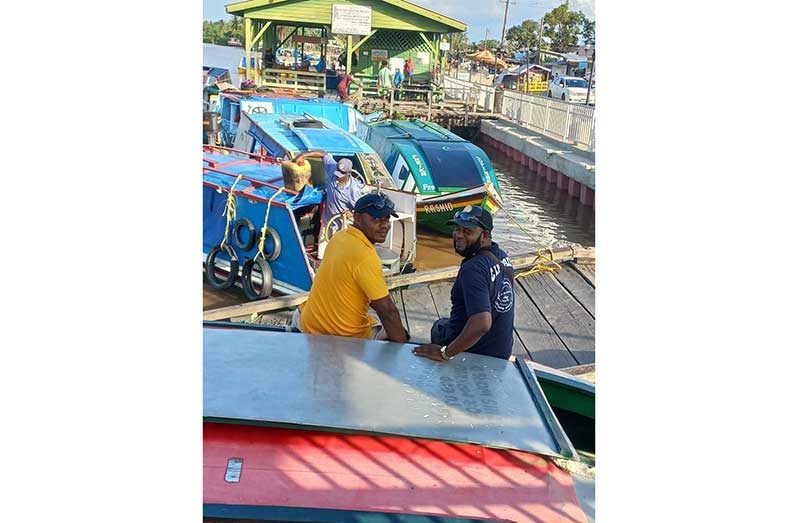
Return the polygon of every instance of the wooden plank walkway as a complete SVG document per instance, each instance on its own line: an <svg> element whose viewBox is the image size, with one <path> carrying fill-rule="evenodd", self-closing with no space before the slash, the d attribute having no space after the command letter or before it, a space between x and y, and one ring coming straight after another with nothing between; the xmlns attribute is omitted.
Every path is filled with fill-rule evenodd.
<svg viewBox="0 0 798 523"><path fill-rule="evenodd" d="M564 368L595 363L595 274L593 265L564 262L561 270L556 273L540 273L516 280L516 293L513 355L528 357L535 362L555 368ZM453 280L429 283L420 283L392 290L391 294L399 309L400 315L411 336L411 341L418 343L429 342L430 328L439 317L448 317L451 307L450 294ZM290 313L284 311L261 316L260 322L283 326L290 324Z"/></svg>
<svg viewBox="0 0 798 523"><path fill-rule="evenodd" d="M593 265L562 263L562 269L556 273L540 273L516 280L515 329L513 354L530 358L534 361L555 368L563 368L595 363L595 279ZM429 342L429 329L436 319L450 315L450 294L453 281L445 281L393 290L392 294L402 299L395 298L414 342Z"/></svg>

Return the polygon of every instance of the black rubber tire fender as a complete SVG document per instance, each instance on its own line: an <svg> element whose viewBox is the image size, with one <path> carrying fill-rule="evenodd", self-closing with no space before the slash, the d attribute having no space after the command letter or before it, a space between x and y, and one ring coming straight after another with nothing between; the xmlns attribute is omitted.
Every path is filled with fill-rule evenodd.
<svg viewBox="0 0 798 523"><path fill-rule="evenodd" d="M238 276L238 259L232 247L226 244L224 247L218 245L211 250L206 257L205 266L205 272L206 280L211 287L217 290L222 290L227 289L233 286ZM215 262L218 255L223 252L228 255L230 259L230 270L227 278L223 280L216 277L215 270Z"/></svg>
<svg viewBox="0 0 798 523"><path fill-rule="evenodd" d="M266 255L266 259L271 262L276 260L280 256L282 247L281 243L281 239L278 232L272 228L268 228L266 233L267 237L271 236L273 245L273 249L271 253L264 252ZM266 243L264 240L264 251Z"/></svg>
<svg viewBox="0 0 798 523"><path fill-rule="evenodd" d="M233 225L231 233L232 233L233 244L244 251L249 251L255 244L257 236L254 225L248 218L239 218ZM247 230L249 235L246 242L242 241L240 234L242 227Z"/></svg>
<svg viewBox="0 0 798 523"><path fill-rule="evenodd" d="M241 278L242 282L242 286L245 296L250 300L265 298L271 295L273 288L273 274L269 263L260 256L256 256L255 258L249 259L243 265ZM252 278L252 273L256 266L260 270L262 277L262 286L259 292L255 290Z"/></svg>

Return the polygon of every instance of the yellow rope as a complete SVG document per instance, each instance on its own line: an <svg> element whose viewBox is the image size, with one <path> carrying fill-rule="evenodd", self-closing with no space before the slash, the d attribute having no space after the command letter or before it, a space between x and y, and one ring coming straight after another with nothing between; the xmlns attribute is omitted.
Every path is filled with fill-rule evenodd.
<svg viewBox="0 0 798 523"><path fill-rule="evenodd" d="M286 187L282 187L275 192L269 200L267 206L264 223L262 227L259 241L258 246L258 253L264 260L267 259L265 255L263 250L265 243L266 236L268 228L268 220L272 203L275 197L283 191Z"/></svg>
<svg viewBox="0 0 798 523"><path fill-rule="evenodd" d="M515 275L516 279L543 272L556 272L561 270L561 265L554 260L554 254L552 248L539 249L537 257L533 260L531 268ZM548 251L549 256L547 258L544 252Z"/></svg>
<svg viewBox="0 0 798 523"><path fill-rule="evenodd" d="M221 247L224 248L227 240L231 221L235 219L236 213L236 204L234 192L235 185L243 178L243 174L240 174L233 183L229 191L224 213L226 216L226 223L224 237L221 243Z"/></svg>
<svg viewBox="0 0 798 523"><path fill-rule="evenodd" d="M531 268L523 272L516 274L515 278L530 276L542 272L556 272L561 270L561 266L554 259L554 254L551 246L539 249L537 257L533 260ZM511 220L535 242L538 240L520 223L513 216L503 205L492 183L487 183L486 188L500 208L508 215ZM543 252L548 251L549 257L547 258Z"/></svg>

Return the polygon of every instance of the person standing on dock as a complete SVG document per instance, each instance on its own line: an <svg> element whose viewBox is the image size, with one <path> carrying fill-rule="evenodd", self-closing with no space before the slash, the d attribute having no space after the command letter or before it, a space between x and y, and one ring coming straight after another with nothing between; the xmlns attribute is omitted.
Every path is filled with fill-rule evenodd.
<svg viewBox="0 0 798 523"><path fill-rule="evenodd" d="M339 82L337 85L337 91L341 102L347 102L351 101L356 105L359 100L362 87L362 84L356 81L352 75L343 71L341 75ZM354 95L350 97L349 90L350 83L356 85L359 89Z"/></svg>
<svg viewBox="0 0 798 523"><path fill-rule="evenodd" d="M400 68L396 68L394 74L393 80L393 84L395 91L395 100L399 100L399 90L401 87L404 77Z"/></svg>
<svg viewBox="0 0 798 523"><path fill-rule="evenodd" d="M407 79L408 86L412 83L412 79L414 71L414 65L412 59L412 57L408 57L405 61L404 66L404 75Z"/></svg>
<svg viewBox="0 0 798 523"><path fill-rule="evenodd" d="M393 202L385 195L373 192L358 199L354 208L354 224L332 237L327 247L321 264L312 284L308 299L295 310L291 325L304 333L342 336L369 339L383 339L403 343L408 341L409 337L401 322L399 312L391 297L382 272L382 266L374 244L384 242L390 229L390 216L397 217ZM377 319L370 313L369 306L376 312Z"/></svg>
<svg viewBox="0 0 798 523"><path fill-rule="evenodd" d="M381 60L381 68L378 73L378 85L380 92L380 97L386 98L391 91L392 87L392 76L386 60Z"/></svg>
<svg viewBox="0 0 798 523"><path fill-rule="evenodd" d="M413 350L413 354L437 361L446 361L465 351L509 360L512 351L514 314L514 272L507 254L491 239L492 217L489 212L481 207L470 205L457 212L447 224L454 225L453 242L455 251L464 258L451 291L452 308L450 318L441 318L433 324L430 335L431 343L417 346Z"/></svg>

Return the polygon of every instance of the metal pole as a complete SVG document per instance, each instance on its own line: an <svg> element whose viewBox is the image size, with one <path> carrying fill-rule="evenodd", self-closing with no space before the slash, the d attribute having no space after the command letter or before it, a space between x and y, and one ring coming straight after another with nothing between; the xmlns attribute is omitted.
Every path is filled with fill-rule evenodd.
<svg viewBox="0 0 798 523"><path fill-rule="evenodd" d="M595 48L593 51L593 60L589 63L590 69L588 75L588 87L586 99L585 105L589 105L590 97L592 82L592 76L594 68L595 58Z"/></svg>
<svg viewBox="0 0 798 523"><path fill-rule="evenodd" d="M509 4L509 0L505 0L505 6L503 23L501 35L500 42L499 46L496 51L494 65L494 80L498 75L497 67L498 59L498 53L500 49L502 49L504 41L506 25Z"/></svg>
<svg viewBox="0 0 798 523"><path fill-rule="evenodd" d="M542 64L542 58L540 53L541 49L542 42L543 24L544 17L541 17L540 23L539 26L539 36L537 49L538 51L538 62L541 66Z"/></svg>

